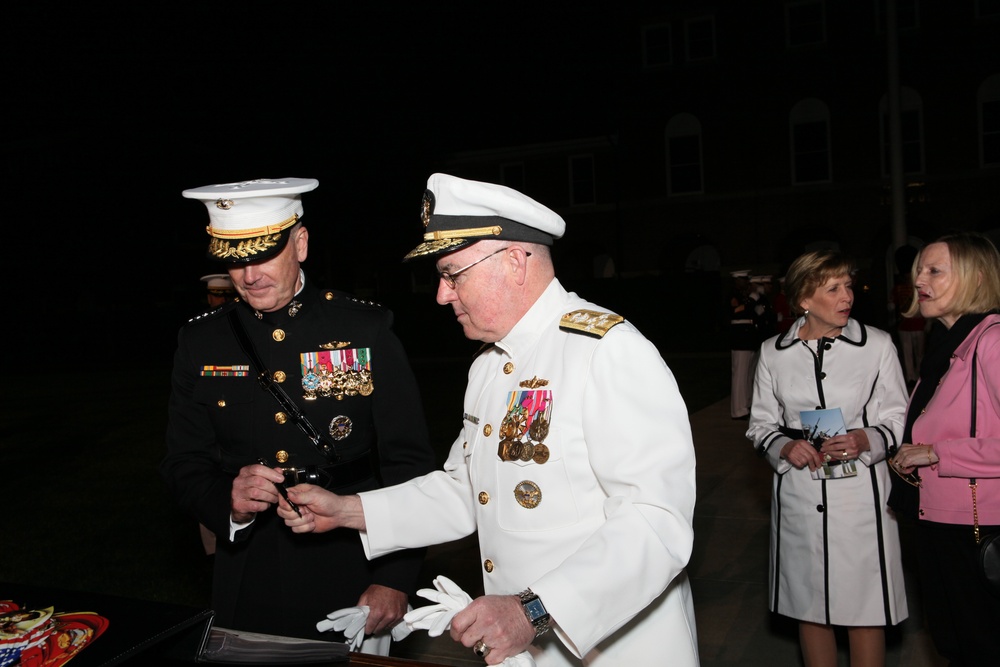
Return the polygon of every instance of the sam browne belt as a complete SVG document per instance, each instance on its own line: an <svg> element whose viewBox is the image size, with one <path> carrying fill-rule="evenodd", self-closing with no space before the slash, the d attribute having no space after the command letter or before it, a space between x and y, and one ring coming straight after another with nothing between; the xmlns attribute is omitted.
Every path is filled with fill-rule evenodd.
<svg viewBox="0 0 1000 667"><path fill-rule="evenodd" d="M327 461L334 463L340 460L340 456L337 452L334 444L331 439L320 432L309 422L302 410L291 400L278 383L274 381L271 373L263 364L253 345L251 340L238 316L238 309L234 308L228 314L230 324L239 343L244 352L250 359L251 364L258 373L257 378L259 383L266 391L272 395L286 413L319 451L323 454Z"/></svg>

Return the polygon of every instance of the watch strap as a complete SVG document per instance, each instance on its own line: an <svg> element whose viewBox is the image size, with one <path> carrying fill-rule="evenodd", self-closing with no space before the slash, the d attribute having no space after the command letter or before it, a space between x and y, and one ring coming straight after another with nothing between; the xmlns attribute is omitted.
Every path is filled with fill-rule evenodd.
<svg viewBox="0 0 1000 667"><path fill-rule="evenodd" d="M551 617L545 607L538 595L528 588L518 594L524 612L527 619L535 629L535 638L539 637L549 630Z"/></svg>

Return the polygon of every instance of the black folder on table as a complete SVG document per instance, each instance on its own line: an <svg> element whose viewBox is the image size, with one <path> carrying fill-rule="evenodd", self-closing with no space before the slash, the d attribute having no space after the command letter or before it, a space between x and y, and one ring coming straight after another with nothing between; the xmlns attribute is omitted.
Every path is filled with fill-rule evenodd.
<svg viewBox="0 0 1000 667"><path fill-rule="evenodd" d="M146 667L202 663L274 665L319 664L348 661L349 650L346 644L248 633L213 627L214 614L211 610L168 603L133 599L93 593L48 588L30 585L0 582L0 602L7 601L21 610L52 610L52 619L76 620L101 619L99 633L81 647L71 659L70 667L111 667L115 665L142 665Z"/></svg>

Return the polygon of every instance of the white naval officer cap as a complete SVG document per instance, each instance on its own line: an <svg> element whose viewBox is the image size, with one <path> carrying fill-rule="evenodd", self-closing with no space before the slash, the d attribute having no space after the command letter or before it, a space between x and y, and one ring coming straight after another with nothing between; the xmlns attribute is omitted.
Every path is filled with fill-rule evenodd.
<svg viewBox="0 0 1000 667"><path fill-rule="evenodd" d="M739 270L730 272L731 277L736 278L749 278L751 274L750 270Z"/></svg>
<svg viewBox="0 0 1000 667"><path fill-rule="evenodd" d="M455 251L478 241L492 239L529 242L550 245L565 233L565 221L553 211L516 190L500 185L463 179L442 173L434 173L428 180L422 202L421 219L425 229L423 242L405 256L404 261L420 257Z"/></svg>
<svg viewBox="0 0 1000 667"><path fill-rule="evenodd" d="M202 276L200 280L206 283L207 291L212 294L221 295L226 295L235 292L234 286L230 277L228 274L210 274Z"/></svg>
<svg viewBox="0 0 1000 667"><path fill-rule="evenodd" d="M319 185L316 179L283 178L279 179L264 179L204 186L182 191L183 197L200 200L208 207L209 217L208 234L212 237L207 251L210 259L230 263L245 263L266 259L280 252L288 242L286 230L296 224L303 215L301 194L315 189Z"/></svg>

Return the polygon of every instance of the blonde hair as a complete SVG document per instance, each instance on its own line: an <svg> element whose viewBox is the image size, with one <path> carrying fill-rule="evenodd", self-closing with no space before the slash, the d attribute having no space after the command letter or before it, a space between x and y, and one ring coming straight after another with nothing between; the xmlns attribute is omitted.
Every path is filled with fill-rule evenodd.
<svg viewBox="0 0 1000 667"><path fill-rule="evenodd" d="M953 310L959 316L969 313L984 313L1000 308L1000 253L989 238L976 232L957 232L943 235L931 243L944 243L948 248L952 269L958 283ZM913 299L902 315L909 317L919 314L918 292L914 290ZM915 285L923 251L922 249L911 269L912 280Z"/></svg>
<svg viewBox="0 0 1000 667"><path fill-rule="evenodd" d="M832 278L852 274L855 268L853 263L838 252L830 250L820 250L806 253L797 258L790 266L785 277L785 288L790 309L796 316L803 312L799 304L805 298L813 294L815 290Z"/></svg>

